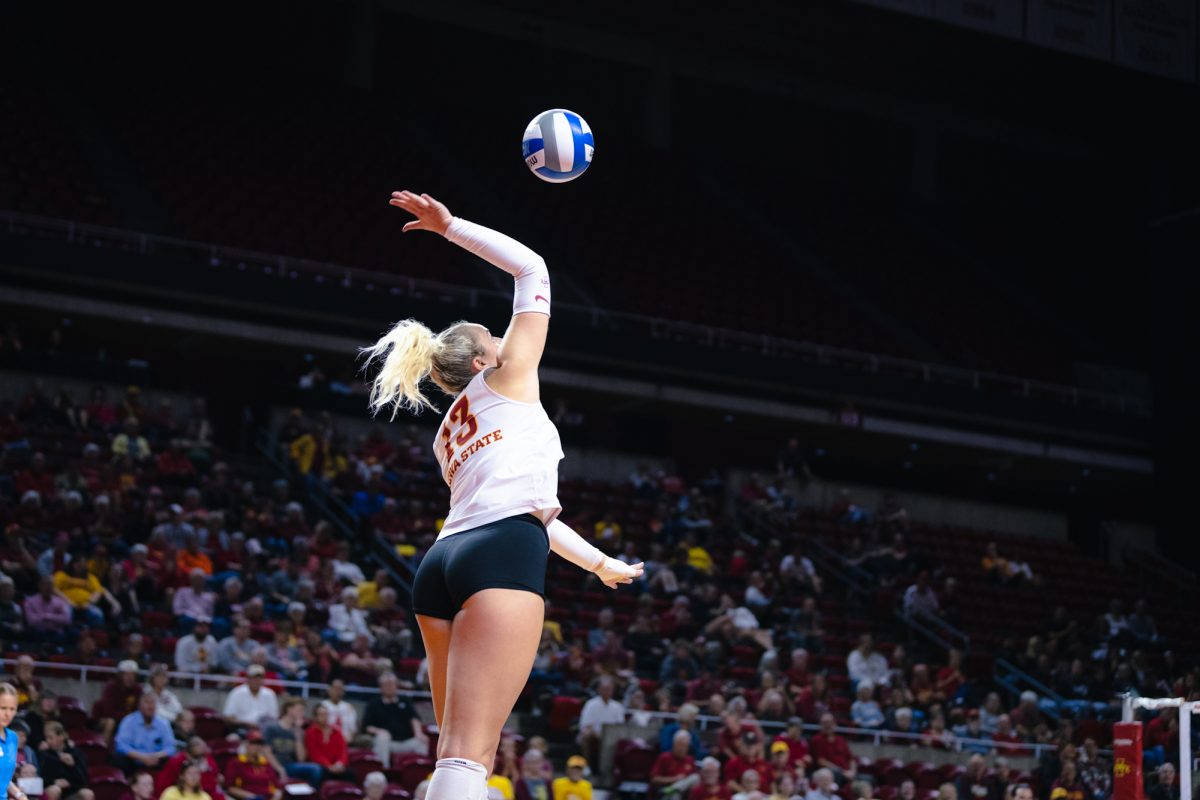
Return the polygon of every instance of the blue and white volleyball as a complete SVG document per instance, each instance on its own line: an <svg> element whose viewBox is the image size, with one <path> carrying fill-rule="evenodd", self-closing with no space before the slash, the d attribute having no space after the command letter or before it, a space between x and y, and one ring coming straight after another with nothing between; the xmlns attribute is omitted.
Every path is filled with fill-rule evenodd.
<svg viewBox="0 0 1200 800"><path fill-rule="evenodd" d="M522 152L527 165L534 175L542 180L553 183L566 183L578 177L588 168L592 160L594 149L593 133L585 120L577 114L565 109L552 109L537 115L526 128L522 142Z"/></svg>

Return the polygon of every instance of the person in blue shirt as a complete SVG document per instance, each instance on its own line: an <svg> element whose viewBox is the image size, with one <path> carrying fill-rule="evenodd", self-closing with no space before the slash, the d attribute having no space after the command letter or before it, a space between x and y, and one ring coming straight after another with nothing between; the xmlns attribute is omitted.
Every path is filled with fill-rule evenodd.
<svg viewBox="0 0 1200 800"><path fill-rule="evenodd" d="M14 781L14 774L16 766L19 744L17 732L10 727L17 712L18 702L18 693L15 687L8 683L0 683L0 785L5 788L4 797L14 800L29 800L25 794Z"/></svg>
<svg viewBox="0 0 1200 800"><path fill-rule="evenodd" d="M169 723L156 715L157 699L153 693L145 693L140 698L137 710L123 718L118 726L114 742L117 757L115 762L127 772L142 769L157 770L175 753L175 738Z"/></svg>

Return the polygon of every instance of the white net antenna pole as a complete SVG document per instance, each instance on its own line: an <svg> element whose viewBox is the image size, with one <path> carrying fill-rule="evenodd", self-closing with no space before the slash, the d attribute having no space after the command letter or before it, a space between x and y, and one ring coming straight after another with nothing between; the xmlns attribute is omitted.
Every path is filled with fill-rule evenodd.
<svg viewBox="0 0 1200 800"><path fill-rule="evenodd" d="M1143 708L1152 710L1173 707L1178 708L1180 796L1182 800L1190 800L1192 795L1191 715L1200 712L1200 702L1188 702L1181 698L1146 698L1136 697L1127 694L1123 698L1123 721L1129 722L1134 720L1136 709Z"/></svg>

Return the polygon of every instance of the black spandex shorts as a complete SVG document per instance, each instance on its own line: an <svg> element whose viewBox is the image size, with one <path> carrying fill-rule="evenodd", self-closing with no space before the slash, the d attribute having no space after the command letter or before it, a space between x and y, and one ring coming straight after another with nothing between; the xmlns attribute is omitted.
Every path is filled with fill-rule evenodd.
<svg viewBox="0 0 1200 800"><path fill-rule="evenodd" d="M487 588L504 588L526 590L544 597L549 545L548 535L542 521L531 514L522 514L450 535L437 541L427 552L418 567L413 584L413 606L415 614L451 620L473 594Z"/></svg>

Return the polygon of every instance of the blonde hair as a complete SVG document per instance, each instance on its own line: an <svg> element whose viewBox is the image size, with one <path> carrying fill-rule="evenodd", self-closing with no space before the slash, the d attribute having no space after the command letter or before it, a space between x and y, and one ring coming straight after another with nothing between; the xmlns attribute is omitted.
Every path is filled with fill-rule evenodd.
<svg viewBox="0 0 1200 800"><path fill-rule="evenodd" d="M381 356L383 363L372 382L369 406L374 415L387 406L392 406L392 420L401 408L417 414L424 408L437 409L421 390L421 384L427 377L446 394L454 396L463 390L476 373L472 369L472 360L486 352L478 337L472 331L476 324L459 320L437 334L415 319L405 319L395 324L374 346L361 348L360 353L367 356L364 369Z"/></svg>

